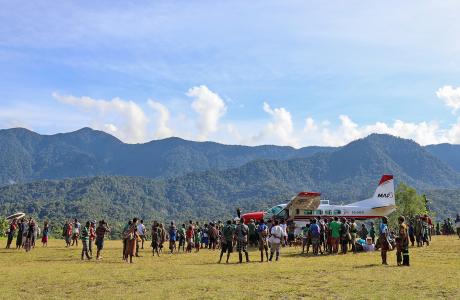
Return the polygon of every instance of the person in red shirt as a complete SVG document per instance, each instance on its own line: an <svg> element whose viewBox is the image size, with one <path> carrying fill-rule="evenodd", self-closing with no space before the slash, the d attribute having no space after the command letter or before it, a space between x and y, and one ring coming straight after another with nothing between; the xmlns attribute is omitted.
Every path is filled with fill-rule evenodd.
<svg viewBox="0 0 460 300"><path fill-rule="evenodd" d="M193 225L189 225L189 226L186 232L187 248L187 252L191 252L193 247L193 243L194 235Z"/></svg>

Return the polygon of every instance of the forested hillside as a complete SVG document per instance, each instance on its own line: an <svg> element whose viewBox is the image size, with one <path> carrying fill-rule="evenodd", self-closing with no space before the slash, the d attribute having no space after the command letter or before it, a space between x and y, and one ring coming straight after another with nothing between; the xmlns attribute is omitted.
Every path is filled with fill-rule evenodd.
<svg viewBox="0 0 460 300"><path fill-rule="evenodd" d="M220 170L240 166L252 160L265 159L287 159L297 157L306 157L319 152L329 152L336 149L327 147L310 147L295 149L291 147L271 146L259 146L253 147L234 145L225 145L212 142L196 142L188 141L178 138L169 138L162 140L158 140L143 144L125 144L109 134L88 128L84 128L75 132L47 136L38 134L25 129L17 128L16 129L0 130L0 186L16 182L25 182L43 179L58 179L104 175L139 176L151 178L180 176L188 173L216 169Z"/></svg>
<svg viewBox="0 0 460 300"><path fill-rule="evenodd" d="M364 139L358 140L331 153L320 153L309 157L286 160L260 160L251 162L237 168L193 173L173 178L155 180L142 178L106 176L102 177L70 179L57 181L41 181L25 184L10 185L0 189L0 215L19 210L44 218L68 218L76 216L84 219L102 217L120 221L136 215L148 219L157 218L165 220L204 219L224 218L232 216L236 207L241 207L246 211L265 208L277 203L285 202L299 191L319 191L323 193L323 198L345 203L364 198L372 195L382 174L387 173L394 174L397 183L402 181L423 191L434 189L451 189L460 187L460 175L414 142L386 135L372 135ZM447 208L437 210L444 215L459 208L455 200L442 204ZM432 206L436 207L438 196L433 194Z"/></svg>

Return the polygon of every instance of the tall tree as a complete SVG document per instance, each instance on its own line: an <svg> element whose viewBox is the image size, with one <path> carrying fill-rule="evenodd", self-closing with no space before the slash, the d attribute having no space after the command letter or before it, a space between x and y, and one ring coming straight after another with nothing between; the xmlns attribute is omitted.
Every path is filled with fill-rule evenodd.
<svg viewBox="0 0 460 300"><path fill-rule="evenodd" d="M403 216L407 218L412 218L416 215L429 213L427 209L426 201L426 197L423 195L419 195L415 189L403 183L402 183L397 187L396 194L396 211L391 214L389 218L390 223L393 227L397 225L397 219L399 216Z"/></svg>

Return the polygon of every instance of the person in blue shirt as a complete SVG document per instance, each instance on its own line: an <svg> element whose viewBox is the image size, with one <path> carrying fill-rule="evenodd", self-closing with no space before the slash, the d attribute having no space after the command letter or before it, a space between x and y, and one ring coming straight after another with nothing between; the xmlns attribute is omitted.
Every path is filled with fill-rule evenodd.
<svg viewBox="0 0 460 300"><path fill-rule="evenodd" d="M319 246L320 242L320 228L316 221L318 221L317 220L313 218L311 221L309 229L309 231L311 238L313 249L313 255L318 255Z"/></svg>
<svg viewBox="0 0 460 300"><path fill-rule="evenodd" d="M172 254L175 249L176 251L176 249L177 229L174 223L175 222L171 222L171 224L169 228L169 245L170 253Z"/></svg>
<svg viewBox="0 0 460 300"><path fill-rule="evenodd" d="M268 228L263 219L261 221L260 219L260 223L257 228L257 232L259 241L259 249L261 258L261 262L265 261L264 260L264 257L263 253L265 250L266 259L267 263L269 259L268 254Z"/></svg>

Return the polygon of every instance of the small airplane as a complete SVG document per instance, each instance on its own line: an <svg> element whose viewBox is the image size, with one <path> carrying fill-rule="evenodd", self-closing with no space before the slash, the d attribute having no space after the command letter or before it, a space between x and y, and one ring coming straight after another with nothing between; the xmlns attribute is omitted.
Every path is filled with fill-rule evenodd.
<svg viewBox="0 0 460 300"><path fill-rule="evenodd" d="M330 218L337 217L353 218L359 220L363 220L379 218L387 216L396 209L395 201L394 182L393 175L383 175L374 194L371 198L345 205L331 205L328 200L320 200L320 193L312 192L302 192L292 198L289 203L276 205L266 211L252 212L241 215L246 224L252 219L256 220L277 218L278 219L293 220L297 228L305 226L312 217Z"/></svg>

